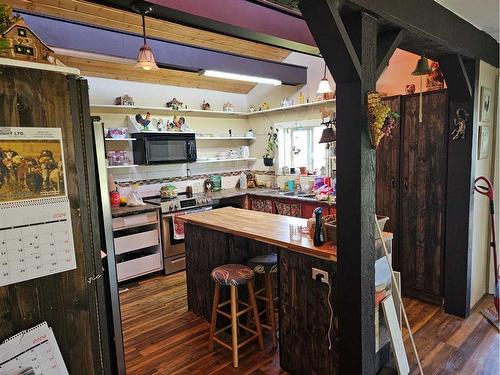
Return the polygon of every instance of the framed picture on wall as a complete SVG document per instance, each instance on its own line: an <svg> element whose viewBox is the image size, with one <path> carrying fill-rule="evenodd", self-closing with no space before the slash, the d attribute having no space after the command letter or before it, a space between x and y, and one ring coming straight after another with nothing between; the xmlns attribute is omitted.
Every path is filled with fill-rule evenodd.
<svg viewBox="0 0 500 375"><path fill-rule="evenodd" d="M482 86L481 85L480 96L480 104L481 102L480 116L479 121L481 122L490 123L492 109L494 104L492 99L492 90L486 87Z"/></svg>
<svg viewBox="0 0 500 375"><path fill-rule="evenodd" d="M478 155L478 159L484 159L488 157L489 155L490 133L490 128L491 127L482 125L483 126L479 126L479 136Z"/></svg>

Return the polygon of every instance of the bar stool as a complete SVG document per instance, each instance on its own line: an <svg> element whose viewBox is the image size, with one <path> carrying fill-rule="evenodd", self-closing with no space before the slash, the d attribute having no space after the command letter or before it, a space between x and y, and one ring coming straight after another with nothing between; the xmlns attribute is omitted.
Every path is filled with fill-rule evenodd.
<svg viewBox="0 0 500 375"><path fill-rule="evenodd" d="M271 331L273 347L277 347L276 321L274 307L274 300L272 282L272 274L277 272L278 267L277 264L277 253L270 253L272 254L261 255L250 259L247 264L255 273L264 275L264 287L259 290L255 293L257 299L264 301L266 305L266 310L259 313L259 315L266 312L267 324L261 323L261 327Z"/></svg>
<svg viewBox="0 0 500 375"><path fill-rule="evenodd" d="M233 367L238 368L238 350L255 339L258 339L261 351L264 349L264 344L254 290L253 282L254 278L254 271L250 268L244 265L238 264L227 264L217 267L212 271L211 276L215 283L214 299L212 308L211 323L209 338L209 351L213 351L214 341L226 348L232 351L233 359ZM249 313L254 315L255 321L255 331L249 327L239 323L239 316ZM247 284L250 304L238 300L238 285L244 285ZM219 304L220 286L230 286L230 299ZM217 317L217 313L231 320L230 324L216 331ZM231 346L216 336L229 328L231 328ZM238 344L238 337L239 327L253 334ZM230 304L230 314L219 309ZM239 304L245 307L241 310L237 309Z"/></svg>

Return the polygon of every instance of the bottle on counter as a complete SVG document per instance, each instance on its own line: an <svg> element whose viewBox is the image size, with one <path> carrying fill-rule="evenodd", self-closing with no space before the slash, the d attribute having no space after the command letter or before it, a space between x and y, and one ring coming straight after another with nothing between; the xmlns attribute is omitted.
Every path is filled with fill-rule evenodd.
<svg viewBox="0 0 500 375"><path fill-rule="evenodd" d="M313 212L315 216L315 224L314 235L313 240L314 246L319 246L323 245L325 241L324 236L322 229L322 209L321 207L317 207Z"/></svg>
<svg viewBox="0 0 500 375"><path fill-rule="evenodd" d="M240 189L247 189L247 177L245 173L243 172L241 172L239 180L240 184Z"/></svg>

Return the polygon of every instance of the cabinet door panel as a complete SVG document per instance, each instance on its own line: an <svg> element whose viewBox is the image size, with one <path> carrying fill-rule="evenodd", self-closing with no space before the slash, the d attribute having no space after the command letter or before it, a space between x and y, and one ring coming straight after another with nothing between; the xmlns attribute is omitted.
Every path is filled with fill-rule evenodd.
<svg viewBox="0 0 500 375"><path fill-rule="evenodd" d="M398 212L399 188L400 148L401 122L399 118L391 136L384 137L378 147L376 153L376 214L390 217L386 225L384 230L394 234L393 249L393 265L395 270L400 270L398 243ZM382 100L384 104L389 106L394 111L400 113L401 96L385 97Z"/></svg>
<svg viewBox="0 0 500 375"><path fill-rule="evenodd" d="M403 97L404 127L402 137L402 148L400 216L400 262L402 274L403 287L407 293L417 295L442 296L444 236L444 225L446 186L447 127L448 101L446 91L423 94L423 123L418 123L419 100L418 95Z"/></svg>

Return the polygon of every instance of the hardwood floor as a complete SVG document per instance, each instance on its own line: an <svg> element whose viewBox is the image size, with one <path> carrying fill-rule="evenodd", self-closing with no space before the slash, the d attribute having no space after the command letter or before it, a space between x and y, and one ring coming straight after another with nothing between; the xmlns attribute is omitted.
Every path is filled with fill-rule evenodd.
<svg viewBox="0 0 500 375"><path fill-rule="evenodd" d="M271 340L268 334L265 335L266 350L260 352L257 345L248 345L240 352L240 365L238 369L232 368L231 353L218 345L212 354L207 348L209 324L188 311L185 278L185 273L181 272L170 276L156 276L139 281L138 285L129 284L129 290L120 294L127 367L127 374L132 375L146 374L191 375L222 375L241 374L266 375L287 374L279 368L279 355L271 346ZM444 313L439 307L411 299L406 299L405 304L416 342L426 375L435 374L499 374L499 337L495 328L485 320L478 311L474 312L469 319L463 320ZM411 346L406 339L407 350L413 374L418 374ZM491 305L492 299L486 299L481 306Z"/></svg>

